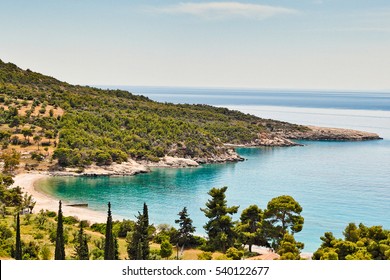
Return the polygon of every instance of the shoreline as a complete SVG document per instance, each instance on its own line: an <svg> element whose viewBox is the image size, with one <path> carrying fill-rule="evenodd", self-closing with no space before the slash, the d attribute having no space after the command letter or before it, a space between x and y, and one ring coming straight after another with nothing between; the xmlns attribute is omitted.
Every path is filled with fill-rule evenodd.
<svg viewBox="0 0 390 280"><path fill-rule="evenodd" d="M14 178L14 183L11 187L19 186L22 191L31 195L36 203L33 209L33 213L37 214L41 210L49 210L58 213L58 200L54 197L47 194L42 191L37 190L37 184L40 180L52 177L54 176L48 173L31 172L33 173L19 173ZM76 217L80 220L88 220L91 224L98 223L105 223L107 219L106 213L82 207L69 206L66 201L63 201L62 208L63 215ZM272 260L278 257L276 253L265 248L256 246L260 255L252 259ZM310 259L313 253L309 252L302 252L300 256L306 259ZM113 220L120 220L124 218L113 215ZM67 176L72 176L71 174Z"/></svg>
<svg viewBox="0 0 390 280"><path fill-rule="evenodd" d="M38 213L41 209L46 210L53 211L58 213L58 200L55 198L41 191L37 190L36 184L41 180L47 178L51 177L51 175L44 173L19 173L14 178L14 184L11 186L14 187L19 186L22 190L32 196L36 203L33 209L33 213ZM64 216L74 216L81 220L88 220L91 224L96 223L105 223L107 219L106 214L98 211L80 207L67 206L65 201L62 206L62 211Z"/></svg>

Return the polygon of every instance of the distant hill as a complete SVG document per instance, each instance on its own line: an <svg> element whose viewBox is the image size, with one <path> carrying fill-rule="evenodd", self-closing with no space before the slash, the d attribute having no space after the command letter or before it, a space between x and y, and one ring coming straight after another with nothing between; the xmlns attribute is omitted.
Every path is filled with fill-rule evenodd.
<svg viewBox="0 0 390 280"><path fill-rule="evenodd" d="M236 111L204 105L175 104L155 102L146 97L137 95L121 90L104 90L86 86L77 86L28 70L23 70L11 63L5 63L0 60L0 143L3 149L15 149L22 151L22 157L28 159L26 168L35 166L41 161L45 161L48 165L57 163L61 166L84 166L94 163L102 165L125 161L129 158L137 160L158 161L164 155L190 158L200 162L213 162L217 157L220 161L232 159L232 148L224 144L239 145L254 145L261 144L261 138L267 137L271 132L280 131L292 133L307 131L307 127L271 120L267 120ZM280 141L279 145L284 145L288 142Z"/></svg>

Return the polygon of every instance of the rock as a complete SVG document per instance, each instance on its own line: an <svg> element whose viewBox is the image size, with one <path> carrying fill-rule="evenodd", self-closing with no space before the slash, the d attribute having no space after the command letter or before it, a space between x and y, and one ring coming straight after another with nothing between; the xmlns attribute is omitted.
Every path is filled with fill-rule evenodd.
<svg viewBox="0 0 390 280"><path fill-rule="evenodd" d="M196 167L200 164L194 160L185 158L174 157L170 156L164 156L159 162L155 163L150 162L146 163L147 166L152 167Z"/></svg>
<svg viewBox="0 0 390 280"><path fill-rule="evenodd" d="M335 128L318 127L314 126L308 126L308 131L296 131L288 133L283 133L283 136L290 139L305 140L317 140L338 141L358 141L373 140L377 140L382 139L378 134L349 129Z"/></svg>

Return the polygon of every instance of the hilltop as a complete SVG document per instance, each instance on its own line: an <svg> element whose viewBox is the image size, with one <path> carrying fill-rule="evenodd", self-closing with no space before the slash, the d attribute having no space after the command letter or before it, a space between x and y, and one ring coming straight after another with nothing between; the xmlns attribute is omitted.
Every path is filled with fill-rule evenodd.
<svg viewBox="0 0 390 280"><path fill-rule="evenodd" d="M192 165L203 163L234 161L242 160L234 151L234 146L290 146L296 144L288 139L308 139L312 138L338 140L333 135L322 131L325 137L318 137L318 133L310 133L314 130L306 126L298 125L262 118L232 110L205 105L176 104L155 102L144 96L137 95L121 90L106 90L85 86L72 85L30 70L24 70L11 63L5 63L0 60L0 143L5 151L15 149L21 152L25 169L60 169L66 167L74 167L82 170L92 164L99 166L107 166L128 161L144 162L160 165L168 164L172 158L185 158ZM378 139L378 135L371 135L367 138L350 139L346 136L341 140L355 140Z"/></svg>

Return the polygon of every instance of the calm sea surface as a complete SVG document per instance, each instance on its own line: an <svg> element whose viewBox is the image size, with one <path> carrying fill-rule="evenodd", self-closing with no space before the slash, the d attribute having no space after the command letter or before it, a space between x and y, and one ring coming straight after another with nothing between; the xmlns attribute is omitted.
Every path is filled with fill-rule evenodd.
<svg viewBox="0 0 390 280"><path fill-rule="evenodd" d="M327 231L331 231L340 238L343 230L349 222L362 223L369 225L384 225L385 229L390 227L390 93L382 93L271 91L206 89L121 87L135 93L145 95L154 100L177 103L198 103L222 106L267 118L272 118L296 123L357 129L379 133L385 140L361 142L319 142L303 141L304 147L276 148L247 148L237 149L238 153L248 160L238 163L204 165L197 168L173 169L162 168L154 169L152 173L128 177L79 178L67 177L48 178L39 185L45 192L69 202L87 202L90 208L100 211L106 211L106 202L111 201L115 217L131 219L141 210L143 202L148 203L151 221L155 224L167 223L173 225L179 211L186 205L199 234L204 234L203 226L207 220L200 210L208 199L207 193L210 188L228 186L227 199L229 205L240 205L239 213L249 205L256 204L264 209L269 200L277 196L287 194L292 196L302 205L305 221L304 228L295 238L305 243L305 252L314 252L321 243L319 238ZM238 219L240 214L236 214L233 218Z"/></svg>

